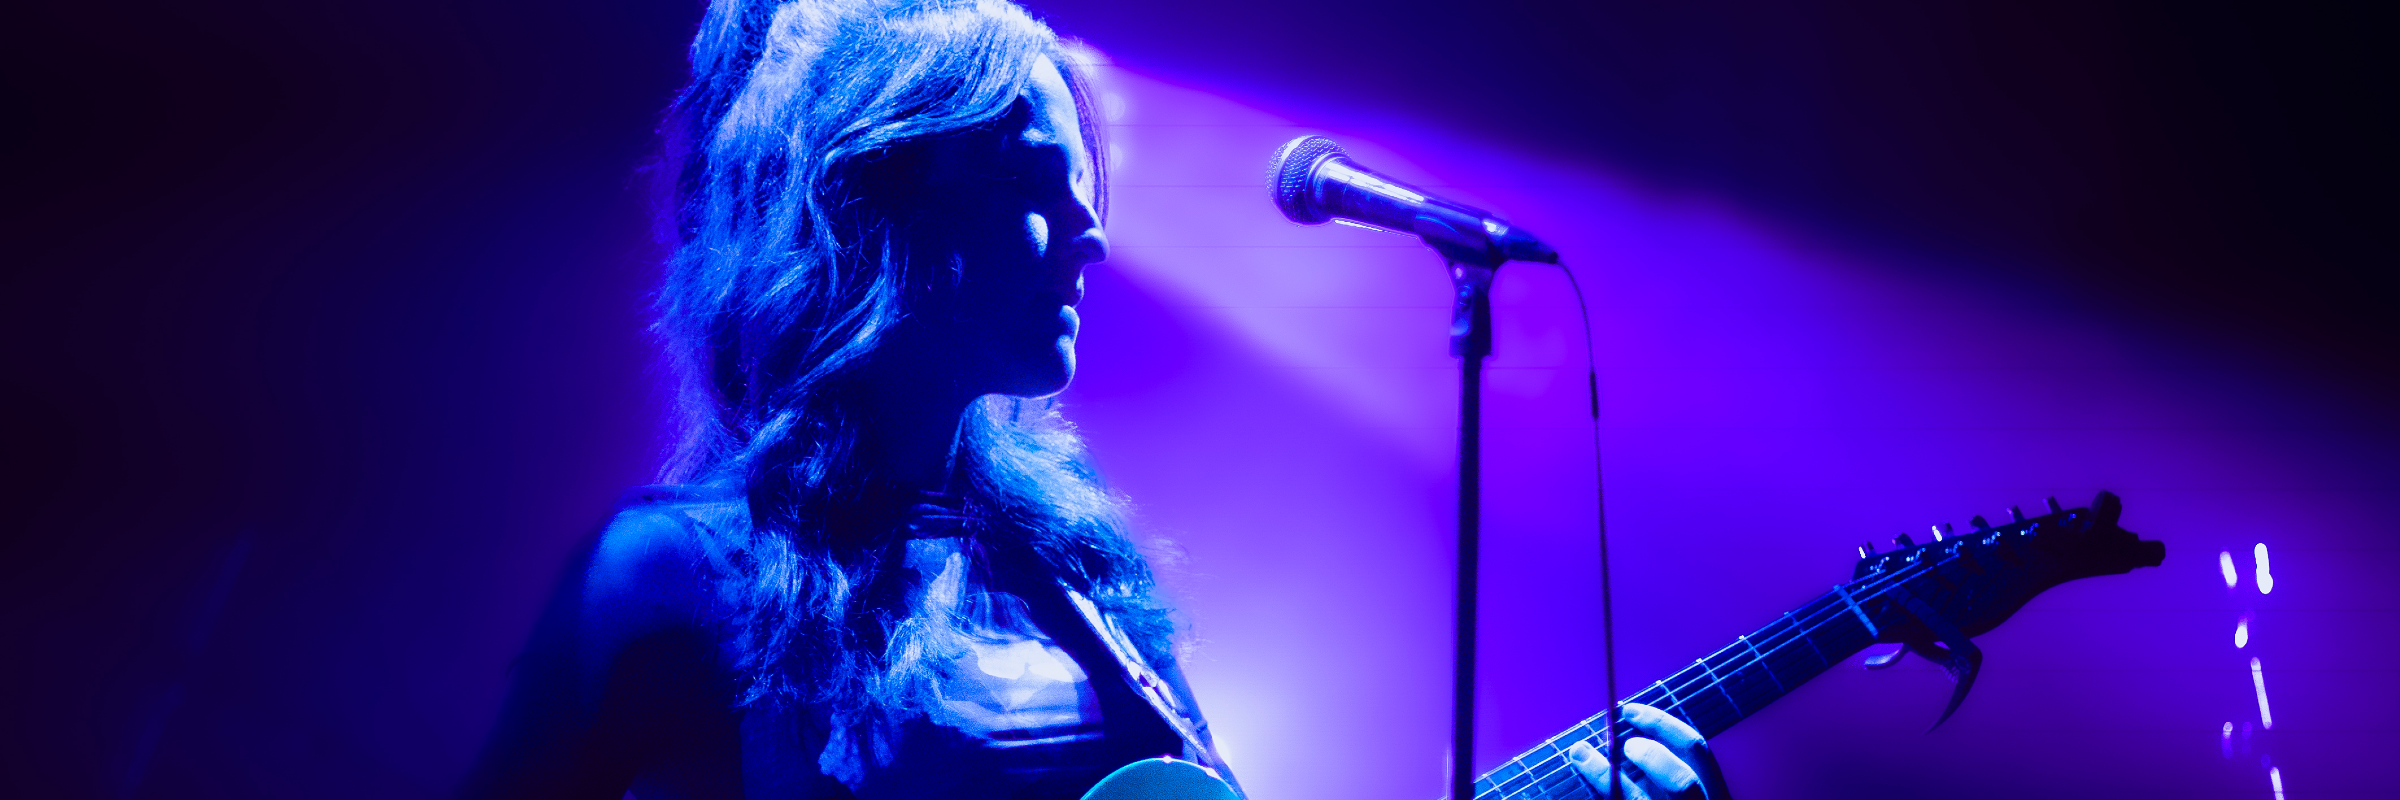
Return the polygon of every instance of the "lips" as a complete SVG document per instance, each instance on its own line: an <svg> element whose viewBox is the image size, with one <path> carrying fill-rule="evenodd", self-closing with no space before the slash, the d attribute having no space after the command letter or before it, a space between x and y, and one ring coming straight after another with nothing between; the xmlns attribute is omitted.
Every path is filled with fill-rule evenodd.
<svg viewBox="0 0 2400 800"><path fill-rule="evenodd" d="M1034 301L1035 307L1045 314L1054 314L1061 319L1066 328L1062 333L1073 334L1078 321L1075 309L1082 299L1083 291L1080 278L1055 286L1039 295Z"/></svg>
<svg viewBox="0 0 2400 800"><path fill-rule="evenodd" d="M1080 269L1068 271L1066 278L1051 285L1042 298L1047 301L1053 301L1060 305L1072 307L1079 304L1084 294L1083 283Z"/></svg>
<svg viewBox="0 0 2400 800"><path fill-rule="evenodd" d="M1079 334L1080 316L1076 309L1070 305L1059 307L1058 318L1060 327L1059 335L1071 338L1075 337Z"/></svg>

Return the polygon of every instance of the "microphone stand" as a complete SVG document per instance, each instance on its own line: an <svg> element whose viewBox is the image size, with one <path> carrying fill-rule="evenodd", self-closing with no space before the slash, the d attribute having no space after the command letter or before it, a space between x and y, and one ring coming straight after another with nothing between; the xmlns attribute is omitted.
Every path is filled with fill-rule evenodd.
<svg viewBox="0 0 2400 800"><path fill-rule="evenodd" d="M1451 779L1450 800L1475 800L1474 727L1480 510L1481 377L1492 343L1490 289L1496 268L1512 259L1559 264L1559 255L1534 237L1476 209L1432 197L1349 163L1340 147L1324 137L1306 136L1288 142L1277 152L1269 178L1277 206L1290 221L1315 225L1340 216L1399 232L1413 232L1442 256L1455 286L1450 352L1460 358L1461 376L1457 575ZM1603 617L1607 616L1605 561L1603 565ZM1614 705L1613 656L1610 661L1610 701ZM1613 734L1610 743L1612 777L1616 763ZM1596 381L1593 402L1597 420Z"/></svg>
<svg viewBox="0 0 2400 800"><path fill-rule="evenodd" d="M1480 506L1481 377L1492 344L1490 290L1496 269L1511 259L1562 265L1559 254L1536 238L1480 210L1431 196L1351 163L1340 146L1321 136L1302 136L1280 147L1270 167L1269 185L1277 208L1292 222L1314 225L1340 217L1395 232L1413 232L1442 256L1454 284L1454 303L1449 350L1461 360L1461 380L1456 613L1450 800L1475 800L1474 741ZM1610 707L1615 705L1613 628L1608 597L1605 524L1601 525L1602 621L1609 631L1607 679ZM1618 751L1613 717L1608 741L1611 783L1617 782ZM1591 380L1593 417L1599 423L1596 370ZM1595 458L1600 440L1595 426ZM1588 308L1585 335L1589 341Z"/></svg>
<svg viewBox="0 0 2400 800"><path fill-rule="evenodd" d="M1458 490L1458 538L1451 783L1450 799L1466 800L1474 799L1474 722L1480 509L1480 388L1484 360L1491 352L1491 309L1489 291L1496 266L1461 262L1439 244L1455 286L1450 348L1461 363L1460 434Z"/></svg>
<svg viewBox="0 0 2400 800"><path fill-rule="evenodd" d="M1443 257L1455 287L1450 352L1460 358L1461 374L1457 579L1451 781L1451 800L1474 800L1474 722L1480 513L1480 387L1484 360L1491 352L1491 310L1489 292L1496 268L1509 260L1476 221L1429 210L1420 212L1414 221L1414 231Z"/></svg>

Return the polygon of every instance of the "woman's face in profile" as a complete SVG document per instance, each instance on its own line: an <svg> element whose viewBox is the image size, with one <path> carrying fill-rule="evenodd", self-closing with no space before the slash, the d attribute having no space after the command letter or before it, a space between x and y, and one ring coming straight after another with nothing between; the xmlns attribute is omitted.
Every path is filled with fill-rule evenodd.
<svg viewBox="0 0 2400 800"><path fill-rule="evenodd" d="M1108 256L1096 206L1096 172L1081 133L1074 101L1060 69L1046 57L1038 63L1031 85L996 128L930 142L924 209L913 222L919 241L955 256L960 289L956 301L918 316L907 358L915 368L944 370L966 394L1048 395L1062 390L1073 376L1083 268Z"/></svg>

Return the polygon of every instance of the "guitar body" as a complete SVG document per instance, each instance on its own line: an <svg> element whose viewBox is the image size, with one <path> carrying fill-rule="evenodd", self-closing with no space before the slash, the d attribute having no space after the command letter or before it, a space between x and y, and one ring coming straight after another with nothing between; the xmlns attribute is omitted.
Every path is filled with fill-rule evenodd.
<svg viewBox="0 0 2400 800"><path fill-rule="evenodd" d="M1212 771L1193 763L1170 758L1154 758L1134 762L1110 774L1085 794L1083 800L1240 800L1237 794Z"/></svg>

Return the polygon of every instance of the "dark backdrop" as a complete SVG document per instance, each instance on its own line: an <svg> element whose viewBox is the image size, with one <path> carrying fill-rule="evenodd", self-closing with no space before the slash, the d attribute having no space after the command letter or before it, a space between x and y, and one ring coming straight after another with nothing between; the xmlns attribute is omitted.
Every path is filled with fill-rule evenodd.
<svg viewBox="0 0 2400 800"><path fill-rule="evenodd" d="M435 796L455 777L489 720L492 660L512 649L567 546L654 463L658 392L640 326L652 255L636 175L655 113L671 94L695 10L683 2L125 4L16 8L1 51L11 113L6 209L14 503L6 564L0 791L19 796ZM2394 398L2389 185L2391 30L2363 8L2109 3L1464 3L1233 0L1211 4L1037 3L1058 27L1142 68L1312 96L1329 112L1437 125L1744 203L1865 250L1921 255L2032 302L2061 297L2375 409Z"/></svg>

